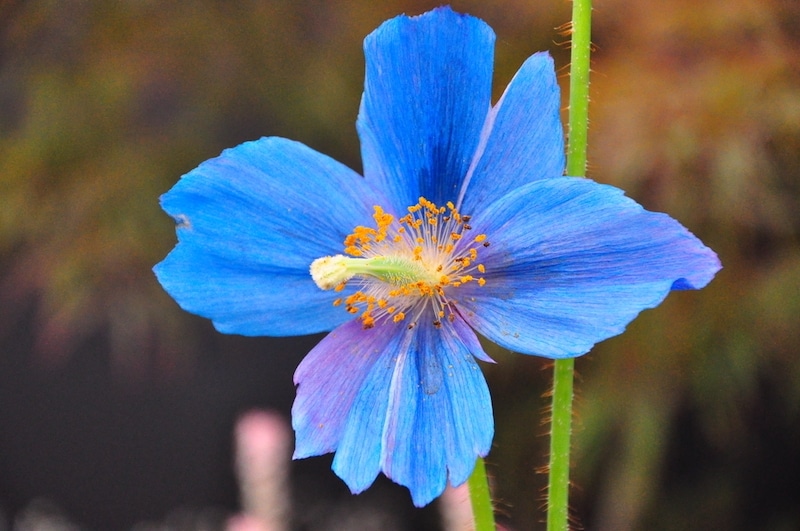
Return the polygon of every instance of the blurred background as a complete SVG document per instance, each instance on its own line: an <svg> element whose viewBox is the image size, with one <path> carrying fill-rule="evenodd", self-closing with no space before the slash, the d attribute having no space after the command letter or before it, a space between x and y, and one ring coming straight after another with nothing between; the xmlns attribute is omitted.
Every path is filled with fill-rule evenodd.
<svg viewBox="0 0 800 531"><path fill-rule="evenodd" d="M164 2L152 0L0 0L0 530L218 529L267 524L231 518L241 511L253 513L245 462L249 455L240 444L243 433L285 458L294 368L320 337L285 339L221 336L203 319L186 314L161 290L150 270L175 244L174 223L158 208L158 196L199 163L245 140L274 135L296 139L360 171L359 145L354 126L363 80L362 38L383 21L400 13L419 14L439 1L280 0ZM792 0L595 0L589 176L621 187L650 209L670 213L719 253L725 268L705 291L673 293L657 310L645 311L622 336L606 341L577 362L572 509L576 526L592 530L800 530L800 244L800 2ZM488 461L500 522L509 530L543 529L543 498L547 421L548 362L494 349L495 366L484 366L493 396L498 431ZM442 530L443 503L415 511L405 490L382 479L362 496L353 497L329 469L330 457L319 457L264 471L282 487L271 503L288 529ZM566 90L567 40L562 31L572 6L564 0L452 1L453 7L485 19L497 33L495 88L497 97L526 57L542 49L553 53ZM274 444L256 434L271 430L279 435Z"/></svg>

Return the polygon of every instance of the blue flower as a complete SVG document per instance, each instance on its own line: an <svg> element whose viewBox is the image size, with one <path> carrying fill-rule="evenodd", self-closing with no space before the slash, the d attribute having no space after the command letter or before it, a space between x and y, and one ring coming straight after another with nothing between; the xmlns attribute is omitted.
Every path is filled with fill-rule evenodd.
<svg viewBox="0 0 800 531"><path fill-rule="evenodd" d="M699 289L721 268L717 256L671 217L647 211L614 187L565 176L559 90L549 55L535 54L522 65L496 106L490 104L494 34L483 21L441 7L418 17L398 17L383 24L365 40L366 80L357 126L362 144L364 177L299 143L280 138L264 138L227 150L187 174L162 199L162 207L177 220L178 246L154 269L161 283L185 310L210 318L221 332L248 335L290 336L333 330L307 355L296 371L297 396L292 411L296 440L295 459L334 452L333 470L357 493L369 487L380 472L410 489L415 505L423 506L442 493L448 481L455 486L467 481L477 457L488 454L493 436L492 400L476 360L490 361L474 331L512 351L551 358L575 357L587 352L595 343L618 334L641 310L658 305L672 289Z"/></svg>

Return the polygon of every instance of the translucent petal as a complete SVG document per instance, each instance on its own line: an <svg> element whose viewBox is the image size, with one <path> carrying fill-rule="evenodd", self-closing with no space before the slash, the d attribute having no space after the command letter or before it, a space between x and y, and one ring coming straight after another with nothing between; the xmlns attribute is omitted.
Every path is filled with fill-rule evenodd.
<svg viewBox="0 0 800 531"><path fill-rule="evenodd" d="M517 188L535 180L562 176L564 169L564 134L560 117L560 92L556 77L552 59L547 53L537 53L529 58L521 67L488 117L482 133L481 144L468 174L461 204L461 211L468 214L477 211L479 206L488 204Z"/></svg>

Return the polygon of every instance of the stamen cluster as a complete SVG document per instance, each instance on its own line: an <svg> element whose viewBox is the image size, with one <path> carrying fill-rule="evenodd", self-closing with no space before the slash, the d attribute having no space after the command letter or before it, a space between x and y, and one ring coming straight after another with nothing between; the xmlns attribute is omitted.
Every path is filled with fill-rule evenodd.
<svg viewBox="0 0 800 531"><path fill-rule="evenodd" d="M348 312L360 315L364 328L371 328L379 321L406 322L410 330L427 310L431 311L434 327L441 328L443 319L453 320L456 300L452 295L454 289L471 282L484 287L486 267L478 261L479 248L490 246L483 233L470 237L470 216L460 214L452 202L440 207L421 196L418 203L409 207L407 214L397 219L379 206L374 207L375 228L359 226L344 241L345 253L353 257L364 259L364 264L374 264L372 269L362 268L350 278L339 283L334 289L341 292L349 282L359 282L361 289L346 297L335 300L334 305L343 305Z"/></svg>

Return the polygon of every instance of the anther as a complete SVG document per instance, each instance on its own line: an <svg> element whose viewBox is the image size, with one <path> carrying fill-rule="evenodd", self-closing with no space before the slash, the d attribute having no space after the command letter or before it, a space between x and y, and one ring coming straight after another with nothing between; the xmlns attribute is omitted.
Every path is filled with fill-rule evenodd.
<svg viewBox="0 0 800 531"><path fill-rule="evenodd" d="M376 327L383 323L397 323L404 321L408 329L414 329L418 321L409 322L407 315L423 316L431 314L433 326L438 330L445 323L454 321L456 300L452 299L451 291L471 282L482 287L485 283L486 266L477 263L479 244L488 247L485 233L465 239L466 231L472 229L470 216L460 214L452 201L440 206L421 197L417 204L408 207L406 215L395 217L376 205L373 212L374 227L358 226L344 239L344 254L320 258L311 264L311 276L320 288L340 292L353 283L360 289L345 297L334 299L334 305L343 307L351 314L361 314L359 318L365 329Z"/></svg>

